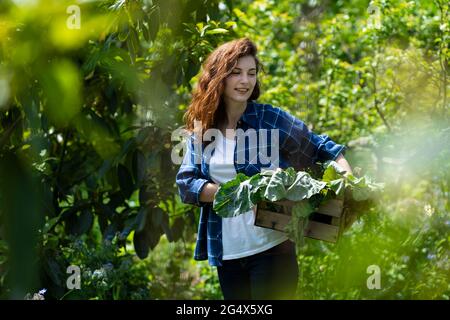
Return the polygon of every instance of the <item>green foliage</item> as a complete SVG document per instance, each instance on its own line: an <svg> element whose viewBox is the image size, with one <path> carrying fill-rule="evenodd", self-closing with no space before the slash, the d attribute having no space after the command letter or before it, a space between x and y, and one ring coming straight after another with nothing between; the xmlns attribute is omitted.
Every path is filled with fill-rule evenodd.
<svg viewBox="0 0 450 320"><path fill-rule="evenodd" d="M235 216L247 212L261 201L267 201L274 202L284 200L299 202L306 200L310 201L313 209L319 206L321 202L333 198L344 198L345 193L350 213L359 216L361 212L355 212L356 208L367 211L374 204L366 200L373 200L379 195L383 188L383 184L372 182L371 178L367 176L357 178L350 174L344 176L345 172L335 161L329 161L323 164L323 170L319 171L313 179L308 172L301 171L297 172L291 167L284 169L268 170L250 177L240 173L232 180L220 185L213 203L213 208L219 216L226 218ZM366 201L364 208L354 202Z"/></svg>
<svg viewBox="0 0 450 320"><path fill-rule="evenodd" d="M264 194L265 199L272 201L278 201L284 199L295 201L300 201L311 198L314 195L320 193L325 186L325 183L314 179L306 172L296 172L291 168L287 168L284 172L277 169L271 176Z"/></svg>
<svg viewBox="0 0 450 320"><path fill-rule="evenodd" d="M97 245L113 243L111 250L119 254L131 241L138 256L143 259L154 249L163 234L172 241L179 238L186 224L184 219L172 219L168 216L183 213L176 205L174 178L177 167L170 162L171 132L181 125L182 111L178 108L188 100L186 94L192 87L190 82L208 52L221 41L233 37L232 25L213 20L218 17L217 1L209 1L205 5L197 1L173 1L169 6L165 1L93 1L78 5L82 16L80 30L66 27L69 16L65 10L73 1L61 1L34 7L26 4L17 5L10 2L1 5L0 75L1 91L0 108L0 156L3 168L11 167L15 160L7 156L13 154L32 169L24 173L40 183L43 218L38 222L30 218L30 238L23 242L24 248L14 246L15 240L9 239L12 267L19 265L31 265L22 259L31 259L36 246L32 235L37 235L44 222L52 225L44 232L52 236L52 247L67 246L66 234L81 239L94 233L93 226L97 224L102 236L96 239ZM23 297L31 286L39 286L36 281L20 285L22 277L18 276L12 280L18 290L16 297ZM0 206L0 215L3 228L14 229L8 222L8 208L3 201ZM13 252L28 252L32 256L21 257ZM27 204L37 208L37 199ZM46 261L48 255L40 255L39 260ZM23 208L21 212L31 214L31 210ZM7 180L2 179L1 184L6 187Z"/></svg>
<svg viewBox="0 0 450 320"><path fill-rule="evenodd" d="M257 174L249 178L242 174L238 174L235 178L221 185L218 190L214 199L213 208L220 217L233 217L248 211L259 202L264 200L273 202L285 199L296 201L307 199L318 193L324 188L326 184L311 178L307 172L296 172L292 167L285 170L279 169Z"/></svg>
<svg viewBox="0 0 450 320"><path fill-rule="evenodd" d="M180 203L174 183L177 166L171 163L171 133L180 126L202 61L219 43L247 35L257 44L265 72L258 77L262 84L262 102L284 107L315 131L326 133L335 140L350 147L346 156L352 166L362 167L365 175L387 182L379 208L367 211L335 247L308 239L300 254L301 270L299 298L320 299L371 298L400 299L416 298L449 299L450 293L448 271L449 242L449 111L449 7L447 1L298 1L207 1L189 0L77 1L81 14L81 29L68 29L66 8L74 1L40 1L34 6L24 2L0 1L0 297L22 299L26 293L48 288L46 296L57 299L221 298L216 275L205 263L193 264L192 257L198 211ZM77 263L93 274L83 278L84 294L65 288L66 267ZM375 263L382 269L382 290L366 289L367 267ZM265 193L251 193L248 186L238 191L250 203L262 198ZM358 178L347 180L357 190L371 188L372 181ZM329 178L329 188L339 194L346 186L338 179ZM184 265L192 281L179 281L181 269L172 265ZM379 12L379 28L373 23L375 11ZM367 10L371 3L377 10ZM360 200L368 194L359 192Z"/></svg>

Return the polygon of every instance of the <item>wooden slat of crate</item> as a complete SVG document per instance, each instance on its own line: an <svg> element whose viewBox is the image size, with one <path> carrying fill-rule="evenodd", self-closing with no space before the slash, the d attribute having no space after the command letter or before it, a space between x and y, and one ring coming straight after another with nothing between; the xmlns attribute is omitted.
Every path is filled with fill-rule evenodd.
<svg viewBox="0 0 450 320"><path fill-rule="evenodd" d="M335 217L339 218L341 216L343 208L343 200L333 199L331 199L321 204L317 210L317 212ZM285 208L285 213L290 213L295 203L294 201L284 200L280 201L273 202L274 204L282 206ZM261 205L262 209L263 209L267 208L266 203L267 202L262 202Z"/></svg>
<svg viewBox="0 0 450 320"><path fill-rule="evenodd" d="M315 239L322 240L335 243L337 241L339 232L339 227L321 223L313 221L309 221L305 229L305 236Z"/></svg>
<svg viewBox="0 0 450 320"><path fill-rule="evenodd" d="M342 217L338 218L336 217L332 217L331 224L331 225L339 227L341 226L341 223Z"/></svg>
<svg viewBox="0 0 450 320"><path fill-rule="evenodd" d="M284 213L290 215L292 210L292 208L295 203L291 201L285 200L284 201L280 201L272 202L271 204L275 205L275 206L282 211L278 213ZM258 206L259 208L264 209L269 209L268 202L264 201L263 201L258 204Z"/></svg>
<svg viewBox="0 0 450 320"><path fill-rule="evenodd" d="M317 212L335 217L339 218L341 216L343 208L343 200L331 199L321 204L318 209Z"/></svg>
<svg viewBox="0 0 450 320"><path fill-rule="evenodd" d="M285 226L290 222L291 216L284 214L277 213L270 211L259 209L257 213L255 221L255 225L262 227L264 227L274 229L280 231L284 231Z"/></svg>
<svg viewBox="0 0 450 320"><path fill-rule="evenodd" d="M341 200L331 199L321 205L317 210L318 213L330 216L332 217L331 224L327 224L309 219L305 228L305 236L310 238L327 241L335 243L339 236L339 231L342 220L341 217L343 210L343 201ZM273 203L284 207L284 213L279 213L271 211L264 202L260 203L257 208L257 212L255 221L255 225L272 229L284 232L285 227L289 222L291 218L291 210L295 202L289 201L278 201Z"/></svg>

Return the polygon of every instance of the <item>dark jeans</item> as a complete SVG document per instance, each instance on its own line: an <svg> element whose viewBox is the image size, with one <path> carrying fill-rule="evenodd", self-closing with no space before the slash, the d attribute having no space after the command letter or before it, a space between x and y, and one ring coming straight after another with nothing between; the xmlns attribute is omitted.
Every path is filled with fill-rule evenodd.
<svg viewBox="0 0 450 320"><path fill-rule="evenodd" d="M295 244L288 240L266 251L250 256L238 259L228 260L223 260L223 265L217 268L220 283L223 295L225 300L234 299L250 299L269 300L282 299L294 299L297 287L298 277L298 267L295 250Z"/></svg>

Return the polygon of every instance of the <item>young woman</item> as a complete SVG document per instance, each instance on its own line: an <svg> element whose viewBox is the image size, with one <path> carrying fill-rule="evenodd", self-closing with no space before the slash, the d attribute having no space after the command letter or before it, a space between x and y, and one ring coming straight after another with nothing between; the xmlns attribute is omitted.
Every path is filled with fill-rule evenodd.
<svg viewBox="0 0 450 320"><path fill-rule="evenodd" d="M350 173L351 169L342 154L345 147L334 142L325 135L316 135L301 121L282 109L254 101L259 97L260 87L257 78L261 66L256 54L258 49L249 39L245 38L225 43L212 52L204 63L197 87L193 94L192 101L185 115L186 129L189 134L184 158L176 179L182 201L202 207L201 212L194 258L198 260L208 260L211 266L216 266L224 299L291 299L295 297L298 278L298 267L294 245L283 232L254 226L254 209L233 218L220 218L212 209L212 204L219 185L231 180L239 173L251 176L266 168L286 168L291 166L300 171L317 161L334 160ZM266 139L254 133L268 134ZM271 155L266 154L269 148Z"/></svg>

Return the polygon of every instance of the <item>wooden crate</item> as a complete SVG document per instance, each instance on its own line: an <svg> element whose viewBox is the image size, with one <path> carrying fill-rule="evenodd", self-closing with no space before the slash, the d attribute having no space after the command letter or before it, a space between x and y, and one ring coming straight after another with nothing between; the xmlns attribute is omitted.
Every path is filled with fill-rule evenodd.
<svg viewBox="0 0 450 320"><path fill-rule="evenodd" d="M310 238L326 241L334 243L338 241L339 236L342 231L344 221L343 208L343 200L331 199L321 205L317 210L318 211L311 214L305 226L304 235ZM268 228L284 232L285 227L291 219L292 206L296 203L291 201L266 202L262 201L257 206L255 224L257 226Z"/></svg>

